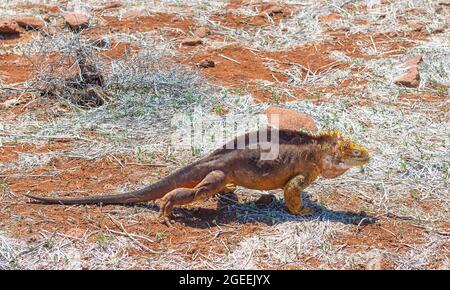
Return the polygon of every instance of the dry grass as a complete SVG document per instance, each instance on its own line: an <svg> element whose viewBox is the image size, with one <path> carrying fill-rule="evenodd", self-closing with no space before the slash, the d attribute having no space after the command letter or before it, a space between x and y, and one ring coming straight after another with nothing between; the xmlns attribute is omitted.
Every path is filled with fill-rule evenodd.
<svg viewBox="0 0 450 290"><path fill-rule="evenodd" d="M258 208L254 202L262 193L240 188L236 192L241 203L231 203L223 210L237 215L233 222L220 224L213 230L205 229L206 236L225 245L223 253L203 252L192 257L185 249L161 249L155 253L153 237L109 229L90 230L77 238L62 232L40 231L36 240L14 239L5 226L0 235L0 269L122 269L139 268L189 269L334 268L370 268L380 261L383 268L406 269L449 268L449 206L450 150L448 106L450 50L448 44L449 30L436 35L430 32L448 22L445 15L436 13L435 1L392 1L386 4L372 4L368 1L282 1L296 8L294 13L279 24L254 29L230 28L211 20L212 15L222 12L228 1L169 1L169 5L161 2L126 1L124 7L103 14L120 16L133 9L144 7L146 16L156 12L185 14L187 5L192 7L192 18L200 25L208 25L215 34L225 36L225 40L212 40L207 43L211 49L234 43L260 51L287 50L306 43L318 43L331 40L326 30L334 31L350 25L349 33L373 34L410 30L409 24L425 22L425 31L431 33L426 40L405 39L415 45L392 56L369 58L354 58L337 51L330 52L331 59L351 63L344 69L333 68L313 75L305 75L305 70L298 66L290 66L282 72L290 81L281 85L265 81L260 84L282 93L305 87L312 90L316 86L339 87L343 79L367 80L356 95L336 96L332 90L313 102L297 100L282 106L312 115L321 129L335 128L373 150L372 162L363 168L357 168L334 180L321 179L304 193L315 212L311 217L301 218L290 215L284 209L281 192L275 192L277 200L266 208ZM183 53L177 50L177 39L165 39L157 31L143 32L113 32L107 38L138 45L141 49L120 59L107 60L97 57L100 50L79 34L39 35L27 44L2 46L2 53L22 53L29 56L59 52L59 65L68 59L80 69L80 60L95 65L94 71L101 76L102 82L97 84L108 97L88 108L72 99L78 90L86 88L85 77L77 75L73 85L65 75L54 74L57 66L45 62L36 79L17 86L1 84L1 97L16 91L50 92L49 87L55 92L32 100L50 104L56 100L69 109L62 110L57 106L45 107L46 112L58 113L42 119L36 111L26 111L13 118L4 118L0 124L0 144L28 143L42 145L62 138L74 144L69 149L42 153L20 153L18 160L0 163L0 199L3 208L15 205L20 198L7 187L12 171L27 175L35 168L46 165L56 157L96 160L106 156L122 155L143 158L144 162L165 165L170 171L196 158L190 148L172 148L169 131L171 118L175 113L184 112L195 115L195 108L200 109L212 125L224 119L213 112L217 106L226 107L238 123L254 118L267 107L268 103L254 103L251 95L210 84L197 70L167 59ZM418 89L400 88L392 82L402 70L401 63L417 53L424 57L420 66L421 84ZM239 236L242 225L259 224L262 230L242 238L238 244L230 243L215 230ZM384 43L358 44L368 56L379 56L387 46L400 40L387 39ZM116 219L157 214L147 208L124 208ZM432 102L401 98L404 93L415 95L440 93L441 98ZM1 4L1 16L13 16L18 13L12 0ZM91 0L74 8L91 13L98 1ZM252 17L258 13L249 5L232 12ZM340 15L340 20L324 24L317 18L332 13ZM214 149L210 143L200 142L195 154L203 154ZM142 186L128 182L115 190L122 191ZM378 228L385 236L374 243L372 233ZM276 63L266 61L268 68L279 68ZM446 92L439 91L436 83L448 87ZM11 221L21 220L21 215L13 215ZM357 12L366 4L366 13ZM96 132L95 136L86 135L85 131ZM61 173L56 168L51 172L56 176ZM420 230L420 235L416 236L412 228ZM356 73L350 69L364 67ZM73 9L71 2L66 9Z"/></svg>

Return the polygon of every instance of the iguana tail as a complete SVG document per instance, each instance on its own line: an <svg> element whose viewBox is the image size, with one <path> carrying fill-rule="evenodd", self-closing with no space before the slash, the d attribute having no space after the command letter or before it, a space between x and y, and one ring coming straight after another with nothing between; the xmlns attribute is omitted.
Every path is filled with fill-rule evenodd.
<svg viewBox="0 0 450 290"><path fill-rule="evenodd" d="M159 181L143 189L121 194L99 195L84 197L64 198L42 197L26 194L24 195L36 201L49 204L62 204L66 205L85 204L130 204L154 200L162 197L166 194L174 189L182 187L192 187L199 183L207 173L200 172L192 168L191 164L176 171Z"/></svg>

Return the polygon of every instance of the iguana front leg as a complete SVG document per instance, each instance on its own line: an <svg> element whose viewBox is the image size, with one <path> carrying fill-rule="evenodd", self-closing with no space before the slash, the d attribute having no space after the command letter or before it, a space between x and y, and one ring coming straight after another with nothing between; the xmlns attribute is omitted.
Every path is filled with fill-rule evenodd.
<svg viewBox="0 0 450 290"><path fill-rule="evenodd" d="M305 216L311 214L311 209L304 207L302 198L301 193L312 181L308 178L302 175L298 175L293 178L285 185L284 189L284 197L285 203L290 213L297 215Z"/></svg>

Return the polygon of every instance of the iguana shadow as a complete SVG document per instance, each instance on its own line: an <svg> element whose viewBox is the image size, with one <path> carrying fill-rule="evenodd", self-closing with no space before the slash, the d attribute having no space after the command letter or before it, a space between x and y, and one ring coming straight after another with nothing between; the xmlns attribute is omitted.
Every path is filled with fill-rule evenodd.
<svg viewBox="0 0 450 290"><path fill-rule="evenodd" d="M326 221L363 226L377 222L378 219L363 212L339 211L332 210L310 199L304 194L304 201L307 206L313 209L313 215L302 217L290 214L285 207L283 200L277 199L272 200L269 204L262 206L258 206L254 201L246 202L239 202L236 193L228 193L217 195L217 209L197 207L191 208L184 208L182 207L174 209L174 221L184 224L186 226L198 228L208 228L216 224L225 224L237 223L241 224L252 223L263 223L270 226L292 221L309 221L313 220ZM147 209L154 210L159 210L155 204L144 205Z"/></svg>

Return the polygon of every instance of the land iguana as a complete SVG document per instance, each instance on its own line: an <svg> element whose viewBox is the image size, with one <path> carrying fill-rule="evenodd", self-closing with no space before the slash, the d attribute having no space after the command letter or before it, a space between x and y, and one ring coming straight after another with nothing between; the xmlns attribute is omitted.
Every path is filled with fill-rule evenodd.
<svg viewBox="0 0 450 290"><path fill-rule="evenodd" d="M285 203L290 213L298 215L309 215L312 211L303 205L301 194L303 190L320 176L327 178L334 178L342 174L352 167L364 165L370 160L368 149L359 146L336 131L328 131L315 134L291 130L267 128L267 142L272 142L273 133L278 133L278 155L272 160L264 160L262 146L250 138L248 133L242 136L240 140L245 137L244 149L236 147L238 139L235 139L221 148L214 151L209 155L172 173L159 181L143 189L127 193L112 195L100 195L76 198L56 198L25 195L31 199L50 204L62 204L66 205L81 204L130 204L161 199L160 208L160 216L163 222L170 222L173 207L206 199L223 190L229 185L240 186L251 189L264 190L283 189Z"/></svg>

